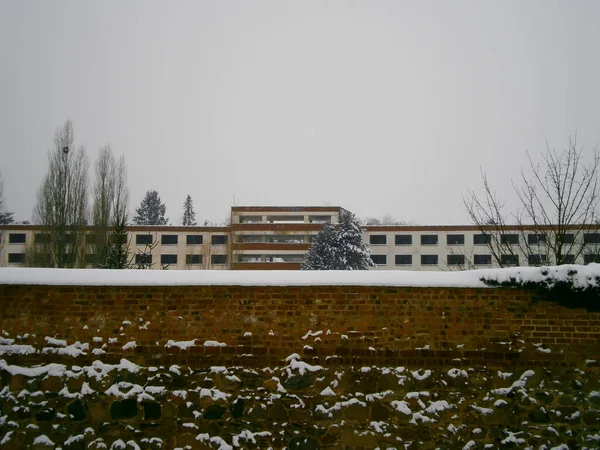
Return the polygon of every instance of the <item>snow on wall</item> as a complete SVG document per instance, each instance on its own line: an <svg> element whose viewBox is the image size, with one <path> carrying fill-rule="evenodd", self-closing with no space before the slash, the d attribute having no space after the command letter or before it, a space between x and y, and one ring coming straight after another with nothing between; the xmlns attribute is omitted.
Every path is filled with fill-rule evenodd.
<svg viewBox="0 0 600 450"><path fill-rule="evenodd" d="M462 287L481 288L486 286L482 278L496 280L500 282L512 280L537 282L549 277L559 280L572 279L575 285L583 287L596 284L596 278L600 278L600 264L591 264L587 266L570 265L549 267L520 267L500 269L488 269L452 272L382 271L197 271L175 270L119 270L73 269L11 268L0 268L0 284L43 285L114 286L220 285L227 286L401 286L424 287Z"/></svg>

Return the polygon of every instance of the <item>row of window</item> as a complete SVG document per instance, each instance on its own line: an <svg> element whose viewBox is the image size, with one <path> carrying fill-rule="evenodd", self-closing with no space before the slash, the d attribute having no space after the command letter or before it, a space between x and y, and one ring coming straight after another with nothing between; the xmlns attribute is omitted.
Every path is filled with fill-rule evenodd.
<svg viewBox="0 0 600 450"><path fill-rule="evenodd" d="M179 236L175 234L161 234L161 245L177 245ZM136 234L136 245L152 245L153 241L153 235L149 234ZM186 235L186 245L203 245L203 235ZM226 245L228 241L228 235L211 235L211 245Z"/></svg>
<svg viewBox="0 0 600 450"><path fill-rule="evenodd" d="M8 253L8 263L13 264L25 264L25 253ZM176 265L178 262L178 255L174 254L163 254L160 259L161 265ZM152 264L152 255L144 254L135 254L135 264ZM191 265L198 265L203 263L203 259L202 255L186 255L186 264ZM211 255L211 264L216 265L220 265L227 264L227 255ZM88 254L85 258L86 264L93 264L96 260L96 256L92 254Z"/></svg>
<svg viewBox="0 0 600 450"><path fill-rule="evenodd" d="M178 255L174 254L164 254L160 255L160 265L176 265L178 262ZM187 265L199 265L203 263L203 256L199 255L187 254L185 260ZM146 254L135 254L135 264L152 264L152 255ZM227 264L227 255L211 255L211 265L222 265Z"/></svg>
<svg viewBox="0 0 600 450"><path fill-rule="evenodd" d="M520 239L520 235L515 233L509 233L507 234L500 234L500 243L504 245L511 245L518 244ZM465 245L465 234L447 234L446 239L446 245ZM421 245L438 245L438 234L423 234L419 236ZM528 245L534 245L546 243L546 234L527 234L527 241ZM488 245L491 241L491 235L487 234L473 234L473 245ZM395 235L395 245L413 245L413 236L409 234L402 234L400 235ZM583 233L584 244L600 244L600 233ZM369 243L372 245L387 245L387 235L383 234L379 235L369 235ZM563 234L563 244L572 244L575 238L575 234Z"/></svg>
<svg viewBox="0 0 600 450"><path fill-rule="evenodd" d="M492 265L492 255L486 254L474 254L472 263L477 266L482 265ZM448 254L446 261L447 266L461 265L465 265L465 256L458 254ZM504 254L500 256L501 264L506 266L510 265L519 266L519 255ZM534 266L543 264L548 260L546 255L535 254L528 256L527 261L530 266ZM395 265L413 265L413 255L394 255ZM439 265L439 255L420 255L421 265ZM371 255L371 258L376 265L387 265L387 255ZM584 257L584 264L600 262L600 255L596 254L586 254ZM575 259L574 255L564 255L562 264L575 264Z"/></svg>
<svg viewBox="0 0 600 450"><path fill-rule="evenodd" d="M9 244L26 244L26 233L9 233ZM161 234L161 245L178 245L178 235L174 234ZM149 234L138 234L136 237L136 245L151 245L153 242L153 235ZM186 245L203 245L203 235L186 235ZM211 235L211 245L226 245L228 241L228 235ZM42 244L50 242L50 235L45 233L36 233L34 236L35 243ZM96 236L92 234L86 234L85 239L86 243L91 244L95 242ZM74 235L70 234L65 234L65 243L70 244Z"/></svg>
<svg viewBox="0 0 600 450"><path fill-rule="evenodd" d="M515 233L500 234L500 243L504 245L518 244L521 236ZM447 234L446 239L447 245L465 245L465 234ZM292 236L288 237L279 236L273 237L266 236L267 242L303 242L303 237ZM420 239L421 245L438 245L438 234L421 234ZM542 244L546 242L546 234L527 234L528 245ZM473 234L473 245L486 245L490 243L492 237L487 234ZM9 244L26 244L26 233L9 233ZM413 245L413 236L408 234L395 235L395 245ZM161 239L161 245L178 245L178 234L162 234ZM584 244L600 244L600 233L583 233ZM151 245L154 237L150 234L137 234L136 239L136 245ZM383 234L369 236L370 245L387 245L387 235ZM203 245L203 235L186 235L186 245ZM227 245L227 235L211 235L211 245ZM49 234L39 233L34 235L35 243L48 243L50 238ZM262 236L241 236L241 242L262 242ZM574 242L574 234L564 234L563 244L570 244ZM95 243L95 234L86 234L85 241L90 244ZM73 234L65 234L65 243L71 243Z"/></svg>

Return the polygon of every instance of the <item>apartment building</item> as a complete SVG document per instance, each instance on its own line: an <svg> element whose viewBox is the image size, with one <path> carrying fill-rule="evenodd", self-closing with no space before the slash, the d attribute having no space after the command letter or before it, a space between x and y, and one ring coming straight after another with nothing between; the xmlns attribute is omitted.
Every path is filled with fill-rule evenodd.
<svg viewBox="0 0 600 450"><path fill-rule="evenodd" d="M343 208L318 206L284 207L235 206L231 208L231 224L223 227L137 226L128 227L127 247L133 264L148 263L152 269L207 270L299 270L314 237L326 222L337 222ZM364 239L370 244L372 258L376 265L372 270L413 270L424 271L457 270L469 268L488 268L498 266L488 246L490 235L471 225L458 226L364 226ZM505 265L538 265L546 262L546 244L539 230L508 226L498 238L500 257ZM28 252L45 239L43 227L28 225L0 225L0 266L27 266ZM563 262L582 264L600 261L600 230L593 225L566 235L566 241L585 243L585 251L580 254L566 254ZM86 263L93 262L92 246L94 229L90 227L86 231ZM523 245L529 249L528 255L522 252Z"/></svg>

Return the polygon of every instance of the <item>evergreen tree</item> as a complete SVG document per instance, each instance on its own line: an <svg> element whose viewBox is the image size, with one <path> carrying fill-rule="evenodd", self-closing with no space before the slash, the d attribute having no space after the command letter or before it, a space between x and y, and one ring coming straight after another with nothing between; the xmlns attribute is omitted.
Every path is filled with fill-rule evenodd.
<svg viewBox="0 0 600 450"><path fill-rule="evenodd" d="M337 232L334 225L330 223L326 223L323 227L313 239L312 244L307 253L306 259L302 266L302 270L334 270L336 266Z"/></svg>
<svg viewBox="0 0 600 450"><path fill-rule="evenodd" d="M358 220L354 214L349 211L342 210L339 219L339 227L337 231L338 241L338 252L336 260L338 261L338 270L366 270L370 267L375 266L370 256L370 250L367 244L363 240L362 234L363 232Z"/></svg>
<svg viewBox="0 0 600 450"><path fill-rule="evenodd" d="M195 217L195 213L193 209L193 204L191 196L188 194L184 202L184 209L183 218L182 222L183 226L193 226L197 225Z"/></svg>
<svg viewBox="0 0 600 450"><path fill-rule="evenodd" d="M165 218L166 206L161 201L158 192L154 190L149 190L146 194L140 205L140 207L136 209L136 214L133 221L136 225L167 225L169 219Z"/></svg>
<svg viewBox="0 0 600 450"><path fill-rule="evenodd" d="M105 269L124 269L131 268L128 260L126 222L124 217L122 218L113 224L113 230L109 242L110 243L103 248L102 261L101 267Z"/></svg>
<svg viewBox="0 0 600 450"><path fill-rule="evenodd" d="M321 230L314 238L302 268L304 270L366 270L374 265L369 254L369 248L362 238L362 230L357 219L354 214L348 211L342 210L337 227L329 223L323 226Z"/></svg>

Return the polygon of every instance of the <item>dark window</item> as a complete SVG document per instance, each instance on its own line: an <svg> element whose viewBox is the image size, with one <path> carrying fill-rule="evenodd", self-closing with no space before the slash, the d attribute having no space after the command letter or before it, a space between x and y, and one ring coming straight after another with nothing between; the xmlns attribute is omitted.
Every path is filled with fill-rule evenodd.
<svg viewBox="0 0 600 450"><path fill-rule="evenodd" d="M202 255L186 255L186 264L194 265L201 264L202 264Z"/></svg>
<svg viewBox="0 0 600 450"><path fill-rule="evenodd" d="M135 257L135 263L139 265L142 264L152 264L152 255L148 254L136 254Z"/></svg>
<svg viewBox="0 0 600 450"><path fill-rule="evenodd" d="M491 240L491 236L488 234L474 234L473 238L474 242L474 245L486 245L490 244Z"/></svg>
<svg viewBox="0 0 600 450"><path fill-rule="evenodd" d="M26 234L24 233L10 233L9 236L9 243L12 244L22 244L26 243Z"/></svg>
<svg viewBox="0 0 600 450"><path fill-rule="evenodd" d="M85 264L88 265L95 264L96 262L96 255L94 254L85 254Z"/></svg>
<svg viewBox="0 0 600 450"><path fill-rule="evenodd" d="M34 239L35 243L38 244L46 244L50 243L51 239L50 235L45 233L37 233L39 234L35 234Z"/></svg>
<svg viewBox="0 0 600 450"><path fill-rule="evenodd" d="M225 255L211 255L211 264L217 265L222 264L226 264L227 262L227 256Z"/></svg>
<svg viewBox="0 0 600 450"><path fill-rule="evenodd" d="M412 255L395 255L395 264L398 265L412 265Z"/></svg>
<svg viewBox="0 0 600 450"><path fill-rule="evenodd" d="M599 244L600 242L600 233L584 233L584 243L587 244Z"/></svg>
<svg viewBox="0 0 600 450"><path fill-rule="evenodd" d="M177 264L177 255L175 254L165 254L161 255L161 263L162 265L169 264Z"/></svg>
<svg viewBox="0 0 600 450"><path fill-rule="evenodd" d="M148 234L146 235L136 235L136 245L151 245L153 241L152 236L153 235Z"/></svg>
<svg viewBox="0 0 600 450"><path fill-rule="evenodd" d="M448 234L447 237L447 245L464 245L464 234Z"/></svg>
<svg viewBox="0 0 600 450"><path fill-rule="evenodd" d="M518 266L519 264L519 259L518 255L514 255L506 254L505 255L501 255L501 264L504 266L510 265L514 266Z"/></svg>
<svg viewBox="0 0 600 450"><path fill-rule="evenodd" d="M438 243L438 235L433 234L435 235L421 235L421 245L437 245Z"/></svg>
<svg viewBox="0 0 600 450"><path fill-rule="evenodd" d="M542 234L528 234L528 244L530 245L534 245L547 242L546 241L546 235Z"/></svg>
<svg viewBox="0 0 600 450"><path fill-rule="evenodd" d="M412 235L395 235L395 245L412 245Z"/></svg>
<svg viewBox="0 0 600 450"><path fill-rule="evenodd" d="M227 236L225 235L212 235L211 239L211 243L214 245L223 245L227 244Z"/></svg>
<svg viewBox="0 0 600 450"><path fill-rule="evenodd" d="M564 255L562 259L562 263L561 261L560 264L575 264L575 256L571 254L567 254L569 255Z"/></svg>
<svg viewBox="0 0 600 450"><path fill-rule="evenodd" d="M570 244L574 243L574 234L565 234L561 237L563 237L562 242L565 243Z"/></svg>
<svg viewBox="0 0 600 450"><path fill-rule="evenodd" d="M177 245L178 243L178 235L162 235L161 238L161 245Z"/></svg>
<svg viewBox="0 0 600 450"><path fill-rule="evenodd" d="M71 234L66 234L65 237L65 243L70 244L72 244L74 241L75 235Z"/></svg>
<svg viewBox="0 0 600 450"><path fill-rule="evenodd" d="M18 263L22 264L25 263L25 253L9 253L8 256L8 263Z"/></svg>
<svg viewBox="0 0 600 450"><path fill-rule="evenodd" d="M96 235L94 234L86 234L85 237L85 243L89 245L97 243L96 242Z"/></svg>
<svg viewBox="0 0 600 450"><path fill-rule="evenodd" d="M545 264L547 259L546 255L534 254L528 256L528 264L531 266L536 266L541 264Z"/></svg>
<svg viewBox="0 0 600 450"><path fill-rule="evenodd" d="M517 234L501 234L501 244L509 245L518 244L519 242L519 235Z"/></svg>
<svg viewBox="0 0 600 450"><path fill-rule="evenodd" d="M187 235L186 238L186 244L189 245L199 245L203 244L203 236L201 235Z"/></svg>
<svg viewBox="0 0 600 450"><path fill-rule="evenodd" d="M592 263L600 263L600 255L598 254L585 254L584 257L584 264L586 265Z"/></svg>
<svg viewBox="0 0 600 450"><path fill-rule="evenodd" d="M491 265L492 261L492 256L488 254L475 254L474 257L473 261L475 265Z"/></svg>
<svg viewBox="0 0 600 450"><path fill-rule="evenodd" d="M377 265L386 265L387 263L387 255L370 255L373 262Z"/></svg>
<svg viewBox="0 0 600 450"><path fill-rule="evenodd" d="M370 244L375 245L386 245L387 243L387 236L385 235L370 235Z"/></svg>
<svg viewBox="0 0 600 450"><path fill-rule="evenodd" d="M447 255L447 264L450 265L464 265L465 261L465 257L464 255L456 254L449 254L451 255Z"/></svg>
<svg viewBox="0 0 600 450"><path fill-rule="evenodd" d="M437 265L438 263L438 255L421 255L421 265Z"/></svg>

